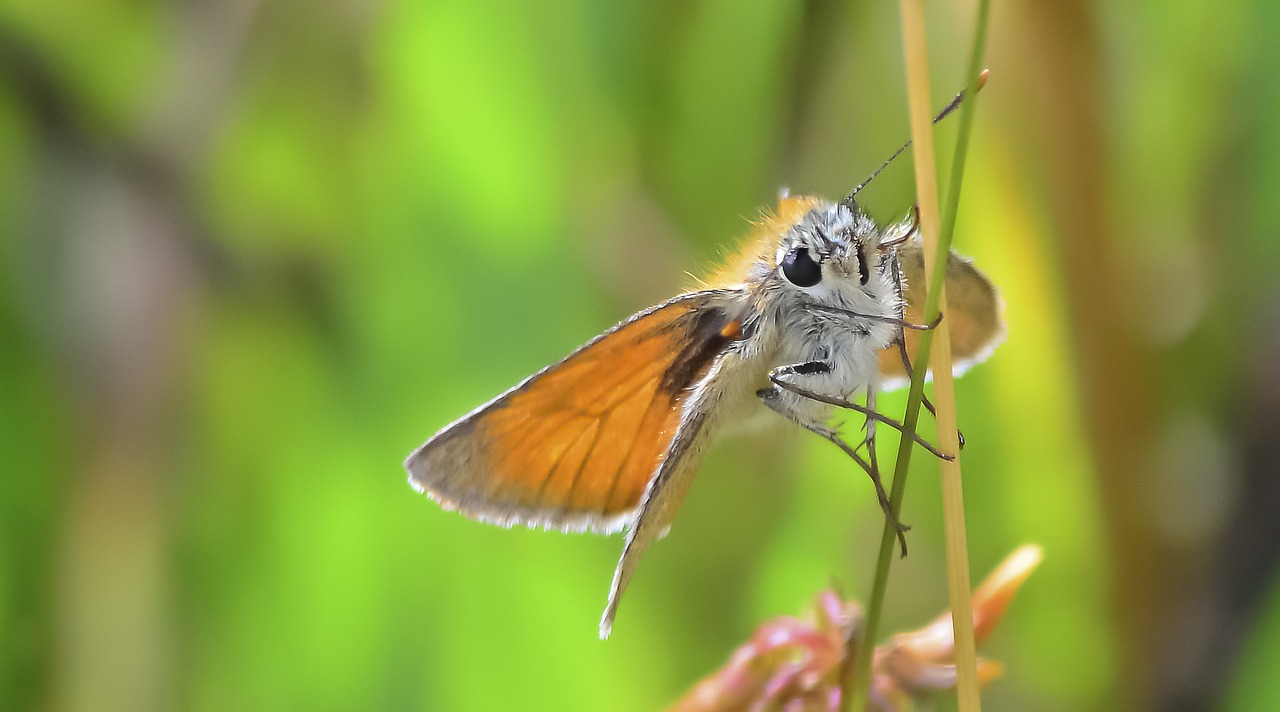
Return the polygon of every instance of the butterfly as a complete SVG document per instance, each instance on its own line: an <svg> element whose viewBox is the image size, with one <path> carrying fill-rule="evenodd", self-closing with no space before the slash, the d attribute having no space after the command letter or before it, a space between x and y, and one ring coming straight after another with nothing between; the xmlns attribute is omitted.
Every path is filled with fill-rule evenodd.
<svg viewBox="0 0 1280 712"><path fill-rule="evenodd" d="M697 288L634 315L439 431L404 461L411 485L446 508L490 524L605 533L627 530L600 627L601 638L609 636L620 600L645 549L667 532L706 451L726 428L764 414L786 419L839 444L851 457L861 459L827 424L834 408L856 409L874 422L895 423L853 400L861 393L872 399L879 384L904 381L906 351L923 325L924 259L916 222L908 218L881 230L850 196L840 202L787 195L755 225L740 249ZM958 371L986 357L1002 339L1001 300L991 282L969 262L952 252L946 266L947 315ZM887 513L887 501L873 467L869 469Z"/></svg>

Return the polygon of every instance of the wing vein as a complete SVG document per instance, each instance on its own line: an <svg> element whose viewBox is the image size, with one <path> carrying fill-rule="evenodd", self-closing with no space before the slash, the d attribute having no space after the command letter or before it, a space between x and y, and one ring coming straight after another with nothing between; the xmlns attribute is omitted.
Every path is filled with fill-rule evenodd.
<svg viewBox="0 0 1280 712"><path fill-rule="evenodd" d="M633 434L626 454L615 471L611 480L610 487L600 509L601 515L605 515L613 498L622 474L630 461L641 435L645 430L644 426L652 412L660 390L655 386L650 396L640 421L640 425Z"/></svg>
<svg viewBox="0 0 1280 712"><path fill-rule="evenodd" d="M590 426L577 433L574 437L552 462L547 474L542 480L531 502L531 506L537 507L550 482L566 456L570 454L578 443L589 431L594 430L593 441L597 438L601 429L599 421L593 422L594 428ZM576 472L581 472L582 464L586 458L579 462Z"/></svg>
<svg viewBox="0 0 1280 712"><path fill-rule="evenodd" d="M583 470L587 467L593 453L600 442L602 433L606 431L609 419L613 414L611 410L601 418L593 436L592 441L573 476L563 498L567 508L572 505L574 492L580 482Z"/></svg>

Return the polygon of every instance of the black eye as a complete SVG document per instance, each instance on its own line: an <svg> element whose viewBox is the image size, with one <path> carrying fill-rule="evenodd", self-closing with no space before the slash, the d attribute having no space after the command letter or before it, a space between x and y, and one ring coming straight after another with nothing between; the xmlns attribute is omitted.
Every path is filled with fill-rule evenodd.
<svg viewBox="0 0 1280 712"><path fill-rule="evenodd" d="M869 269L862 244L858 242L856 249L856 254L859 265L860 283L865 286L869 279Z"/></svg>
<svg viewBox="0 0 1280 712"><path fill-rule="evenodd" d="M808 249L804 247L796 247L787 252L783 259L781 267L784 275L790 282L800 287L810 287L816 285L821 279L821 267L810 257Z"/></svg>

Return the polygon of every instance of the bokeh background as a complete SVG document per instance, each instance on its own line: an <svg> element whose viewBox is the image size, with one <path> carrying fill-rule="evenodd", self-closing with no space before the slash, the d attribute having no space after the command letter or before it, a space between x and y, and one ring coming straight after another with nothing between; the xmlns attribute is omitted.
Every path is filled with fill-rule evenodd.
<svg viewBox="0 0 1280 712"><path fill-rule="evenodd" d="M660 708L714 668L766 617L799 612L830 581L865 599L882 521L866 479L820 440L787 432L728 441L711 454L672 532L644 560L607 644L594 634L621 539L490 528L441 510L406 486L400 460L429 434L626 315L675 293L725 252L781 187L833 197L847 193L907 137L898 9L893 2L493 0L2 1L0 16L0 708L20 710L490 709L645 710ZM1280 6L1270 0L1091 2L996 3L956 245L1000 284L1007 302L1008 343L958 383L974 580L1022 542L1043 544L1047 557L983 652L1007 667L985 696L990 709L1280 709L1280 465L1280 44ZM885 632L919 626L946 605L936 464L917 455L905 506L913 554L894 566ZM968 2L928 4L935 105L962 85L975 9ZM900 218L914 201L909 160L881 175L860 197L879 220ZM943 166L954 142L954 121L938 130Z"/></svg>

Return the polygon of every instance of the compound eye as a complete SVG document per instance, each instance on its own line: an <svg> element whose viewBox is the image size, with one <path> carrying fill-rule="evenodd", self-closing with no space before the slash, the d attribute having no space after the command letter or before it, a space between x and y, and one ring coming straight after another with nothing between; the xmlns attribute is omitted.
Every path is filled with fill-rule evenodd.
<svg viewBox="0 0 1280 712"><path fill-rule="evenodd" d="M808 248L802 247L796 247L787 252L781 264L782 271L787 280L799 287L812 287L821 281L821 267L809 254Z"/></svg>

